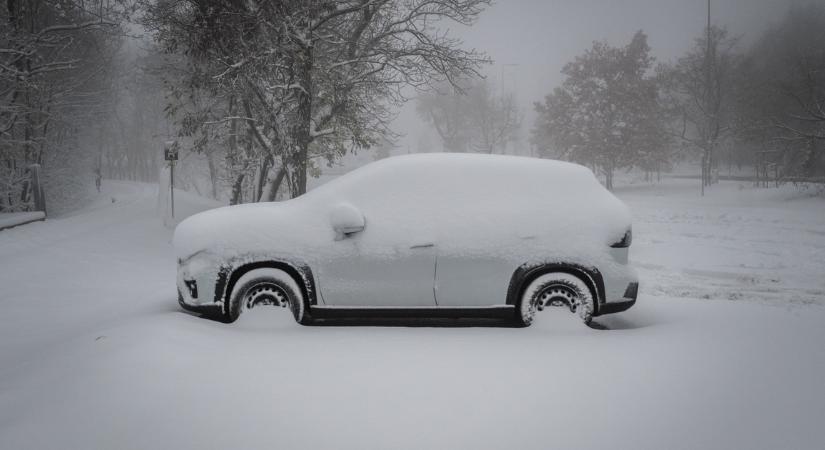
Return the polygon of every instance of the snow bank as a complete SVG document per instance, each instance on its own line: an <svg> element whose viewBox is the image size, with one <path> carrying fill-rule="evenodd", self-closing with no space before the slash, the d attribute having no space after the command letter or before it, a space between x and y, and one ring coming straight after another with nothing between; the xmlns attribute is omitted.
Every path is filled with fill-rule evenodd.
<svg viewBox="0 0 825 450"><path fill-rule="evenodd" d="M0 230L28 223L45 219L46 216L44 212L40 211L36 211L32 212L27 212L5 213L0 214Z"/></svg>

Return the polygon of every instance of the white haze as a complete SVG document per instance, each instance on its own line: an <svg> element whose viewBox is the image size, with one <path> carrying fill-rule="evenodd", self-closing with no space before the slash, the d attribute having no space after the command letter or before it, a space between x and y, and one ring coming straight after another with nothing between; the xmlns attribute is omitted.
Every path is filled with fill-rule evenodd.
<svg viewBox="0 0 825 450"><path fill-rule="evenodd" d="M522 138L516 149L519 153L528 154L527 137L534 120L532 103L540 100L562 82L561 70L565 64L588 49L595 40L605 40L615 46L627 44L637 30L643 30L648 36L652 54L660 62L670 61L684 54L704 30L707 19L707 3L703 0L630 0L613 2L600 0L498 0L482 14L479 21L471 27L451 26L450 32L465 42L465 46L485 51L493 62L483 73L497 89L515 93L524 117L521 130ZM809 4L812 0L711 0L712 24L727 27L731 34L739 37L744 48L769 26L781 18L790 6ZM441 143L431 127L420 120L415 110L415 101L403 106L393 128L402 135L395 153L415 152L430 147L432 151L441 151Z"/></svg>

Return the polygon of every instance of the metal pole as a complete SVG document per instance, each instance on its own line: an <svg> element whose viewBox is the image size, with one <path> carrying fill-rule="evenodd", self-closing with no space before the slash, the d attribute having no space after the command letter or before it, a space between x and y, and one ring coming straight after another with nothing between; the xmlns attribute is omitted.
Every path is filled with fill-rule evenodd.
<svg viewBox="0 0 825 450"><path fill-rule="evenodd" d="M705 192L705 186L710 176L710 159L712 118L710 114L711 92L711 34L711 0L707 0L707 13L706 44L705 66L706 75L705 98L705 113L707 117L706 124L706 147L703 152L701 177L702 179L701 195L704 196Z"/></svg>
<svg viewBox="0 0 825 450"><path fill-rule="evenodd" d="M173 159L170 163L170 184L171 206L171 215L174 220L174 216L175 218L174 209L174 172L175 162Z"/></svg>

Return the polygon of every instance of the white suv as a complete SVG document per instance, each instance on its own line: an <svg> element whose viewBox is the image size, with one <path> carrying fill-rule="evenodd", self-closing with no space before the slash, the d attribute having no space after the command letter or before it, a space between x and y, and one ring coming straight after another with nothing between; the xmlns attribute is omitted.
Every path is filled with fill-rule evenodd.
<svg viewBox="0 0 825 450"><path fill-rule="evenodd" d="M307 324L334 319L405 318L504 318L526 327L546 305L567 306L587 322L594 316L624 311L636 303L638 280L627 259L631 237L630 213L625 205L600 185L590 170L575 164L521 157L441 153L395 157L368 164L295 199L283 202L239 205L210 210L188 218L176 228L174 242L179 260L178 279L179 303L186 309L231 322L243 311L261 303L288 306L299 323Z"/></svg>

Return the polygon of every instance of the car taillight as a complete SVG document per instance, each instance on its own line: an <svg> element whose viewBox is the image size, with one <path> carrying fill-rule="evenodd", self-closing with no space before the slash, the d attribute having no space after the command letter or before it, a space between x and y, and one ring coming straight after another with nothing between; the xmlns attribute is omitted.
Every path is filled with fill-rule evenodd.
<svg viewBox="0 0 825 450"><path fill-rule="evenodd" d="M628 228L628 229L621 240L611 245L612 248L626 248L630 246L632 242L632 229Z"/></svg>

